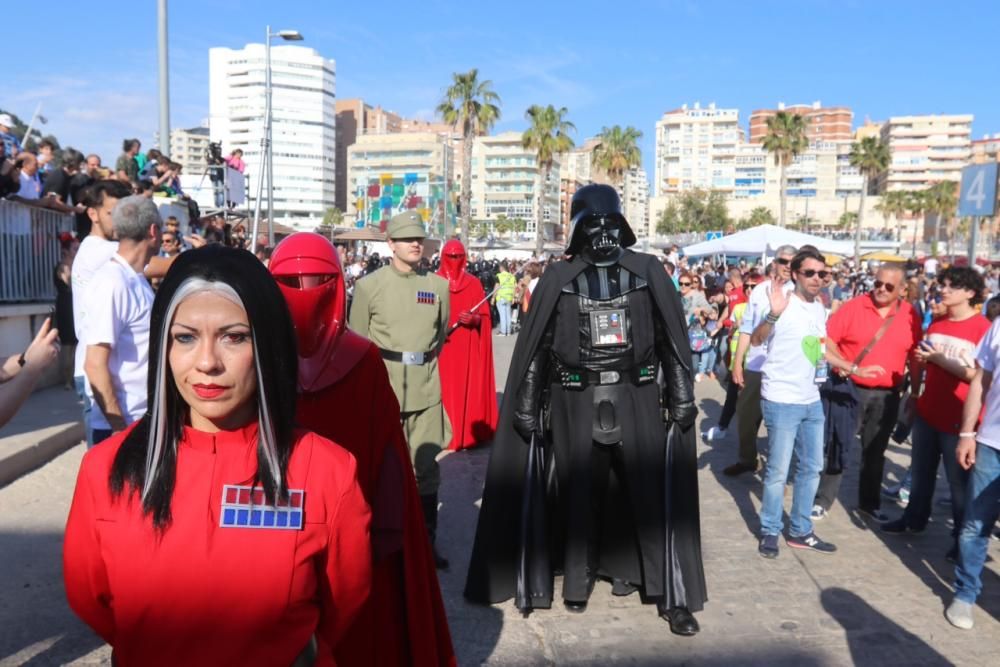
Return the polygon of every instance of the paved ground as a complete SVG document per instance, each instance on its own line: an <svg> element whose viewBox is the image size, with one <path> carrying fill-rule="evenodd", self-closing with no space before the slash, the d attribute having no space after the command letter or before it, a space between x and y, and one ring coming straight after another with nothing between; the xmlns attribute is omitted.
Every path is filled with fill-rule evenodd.
<svg viewBox="0 0 1000 667"><path fill-rule="evenodd" d="M669 665L992 665L1000 654L1000 548L994 541L973 631L954 630L943 618L943 606L949 598L953 569L942 557L948 545L945 508L935 506L935 520L925 534L913 537L882 537L839 505L817 530L841 549L835 556L794 552L784 547L777 561L758 558L754 536L761 481L751 476L729 480L719 471L734 458L735 442L731 439L700 448L701 505L705 563L710 599L699 619L704 631L690 640L673 636L651 608L640 605L637 597L615 598L599 583L585 615L568 615L560 607L522 618L509 603L491 609L465 604L460 596L489 449L446 456L443 463L442 549L452 560L452 570L440 577L461 665ZM109 664L108 651L65 608L60 573L61 533L82 449L78 446L0 491L0 665ZM709 422L718 412L724 394L717 384L705 381L696 387L704 418ZM495 338L498 380L502 388L514 338ZM909 450L895 447L890 451L889 480L902 474ZM852 474L843 485L842 499L851 507L857 478Z"/></svg>

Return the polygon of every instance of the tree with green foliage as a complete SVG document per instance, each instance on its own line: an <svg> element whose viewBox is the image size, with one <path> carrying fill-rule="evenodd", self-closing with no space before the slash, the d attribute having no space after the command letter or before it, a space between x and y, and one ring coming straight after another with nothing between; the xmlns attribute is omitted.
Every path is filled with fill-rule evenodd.
<svg viewBox="0 0 1000 667"><path fill-rule="evenodd" d="M786 170L796 157L808 148L808 139L806 134L807 118L799 114L779 110L775 115L767 119L767 133L762 143L763 147L774 156L775 165L780 167L780 201L779 226L784 227L787 221L787 185Z"/></svg>
<svg viewBox="0 0 1000 667"><path fill-rule="evenodd" d="M857 212L850 211L846 211L838 218L837 227L845 230L850 229L853 225L857 223L859 217Z"/></svg>
<svg viewBox="0 0 1000 667"><path fill-rule="evenodd" d="M463 142L462 148L463 174L460 202L461 216L461 237L464 244L469 242L469 225L471 217L471 182L473 142L476 136L487 134L500 117L500 98L493 90L491 81L479 79L478 70L474 68L466 73L453 73L453 83L445 92L444 97L437 107L437 111L446 123L462 130Z"/></svg>
<svg viewBox="0 0 1000 667"><path fill-rule="evenodd" d="M344 217L342 211L335 207L329 207L324 214L322 225L326 227L334 228L342 226Z"/></svg>
<svg viewBox="0 0 1000 667"><path fill-rule="evenodd" d="M913 216L913 226L912 257L916 257L916 248L918 235L918 219L925 215L928 210L928 203L925 191L903 191L903 195L902 199L906 210Z"/></svg>
<svg viewBox="0 0 1000 667"><path fill-rule="evenodd" d="M891 216L896 221L896 237L897 243L901 242L902 224L902 218L906 211L906 197L907 193L904 191L889 191L884 194L881 200L874 208L882 214L884 221L884 228L888 230L888 221Z"/></svg>
<svg viewBox="0 0 1000 667"><path fill-rule="evenodd" d="M641 164L641 152L638 143L644 133L631 126L623 127L616 125L612 127L604 127L598 137L599 142L595 147L591 155L592 166L606 173L614 185L621 186L627 172Z"/></svg>
<svg viewBox="0 0 1000 667"><path fill-rule="evenodd" d="M666 235L689 232L698 232L719 231L731 225L724 192L713 190L695 189L683 192L670 201L657 220L656 232L661 235Z"/></svg>
<svg viewBox="0 0 1000 667"><path fill-rule="evenodd" d="M493 223L493 229L498 236L502 238L508 234L512 229L512 224L505 214L499 214Z"/></svg>
<svg viewBox="0 0 1000 667"><path fill-rule="evenodd" d="M860 258L861 231L863 226L866 196L871 182L887 169L890 161L890 151L888 145L876 137L868 136L853 144L849 154L849 161L852 166L857 167L862 175L862 185L855 237L854 248L855 257Z"/></svg>
<svg viewBox="0 0 1000 667"><path fill-rule="evenodd" d="M740 219L736 224L736 229L743 230L767 224L774 225L778 222L768 207L764 206L758 206L752 210L748 216Z"/></svg>
<svg viewBox="0 0 1000 667"><path fill-rule="evenodd" d="M937 256L940 236L940 229L943 219L946 226L956 213L958 202L957 190L959 183L952 181L939 181L925 190L925 211L935 213L935 217L932 244L932 255Z"/></svg>
<svg viewBox="0 0 1000 667"><path fill-rule="evenodd" d="M535 190L537 212L535 254L540 257L542 253L544 242L544 213L546 185L550 179L552 169L556 155L569 151L575 145L569 133L575 131L575 126L565 118L569 111L564 107L557 109L551 105L545 106L533 105L526 110L526 117L530 122L529 128L522 133L522 147L534 151L539 171L539 181Z"/></svg>

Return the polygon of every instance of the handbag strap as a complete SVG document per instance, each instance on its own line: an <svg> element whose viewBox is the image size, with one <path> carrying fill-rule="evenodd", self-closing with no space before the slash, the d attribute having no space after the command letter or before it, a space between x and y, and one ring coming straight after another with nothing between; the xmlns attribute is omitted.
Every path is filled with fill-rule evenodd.
<svg viewBox="0 0 1000 667"><path fill-rule="evenodd" d="M880 327L864 349L860 353L852 363L859 367L862 361L873 348L885 333L891 324L894 318L900 310L900 302L896 301L896 306L892 313L886 318Z"/></svg>

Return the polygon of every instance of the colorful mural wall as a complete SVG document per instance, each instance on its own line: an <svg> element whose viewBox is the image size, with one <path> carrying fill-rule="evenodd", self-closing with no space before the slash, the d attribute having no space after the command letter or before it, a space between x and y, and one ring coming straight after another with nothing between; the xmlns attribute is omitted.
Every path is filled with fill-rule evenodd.
<svg viewBox="0 0 1000 667"><path fill-rule="evenodd" d="M358 213L357 227L371 226L383 231L392 216L405 211L412 210L418 212L432 234L443 237L446 232L441 227L445 220L453 230L455 222L454 206L446 193L442 183L437 178L432 183L430 172L408 172L404 173L384 173L369 176L356 184L356 209Z"/></svg>

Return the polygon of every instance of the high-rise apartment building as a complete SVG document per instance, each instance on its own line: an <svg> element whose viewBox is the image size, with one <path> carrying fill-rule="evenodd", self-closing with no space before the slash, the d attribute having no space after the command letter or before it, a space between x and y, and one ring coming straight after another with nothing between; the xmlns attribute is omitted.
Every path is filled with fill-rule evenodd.
<svg viewBox="0 0 1000 667"><path fill-rule="evenodd" d="M395 214L410 210L418 211L432 234L444 238L450 235L455 227L455 207L448 193L452 191L454 152L448 137L433 132L417 133L364 134L357 137L357 141L347 148L346 173L349 190L347 211L348 219L384 230L387 222Z"/></svg>
<svg viewBox="0 0 1000 667"><path fill-rule="evenodd" d="M343 166L347 164L347 155L348 147L354 144L360 135L396 133L401 131L403 120L398 114L383 109L379 106L373 107L359 98L335 101L336 127L336 164ZM337 169L335 183L335 205L342 211L347 211L349 198L347 169Z"/></svg>
<svg viewBox="0 0 1000 667"><path fill-rule="evenodd" d="M972 153L971 161L977 164L1000 161L1000 134L985 135L981 140L975 140L971 141Z"/></svg>
<svg viewBox="0 0 1000 667"><path fill-rule="evenodd" d="M879 192L899 190L921 190L938 181L960 181L962 167L968 163L972 155L971 128L974 116L970 114L962 115L928 115L892 117L883 126L881 132L882 141L888 144L891 155L890 168L879 178Z"/></svg>
<svg viewBox="0 0 1000 667"><path fill-rule="evenodd" d="M852 139L853 111L848 107L823 107L820 101L807 105L786 105L780 102L777 108L756 110L751 113L749 127L750 131L749 138L750 143L761 143L767 135L767 120L782 111L802 116L807 120L806 135L810 142L819 141L846 141Z"/></svg>
<svg viewBox="0 0 1000 667"><path fill-rule="evenodd" d="M650 236L648 215L649 203L649 186L647 176L643 168L639 167L630 170L625 173L619 192L622 203L623 213L637 237L641 239Z"/></svg>
<svg viewBox="0 0 1000 667"><path fill-rule="evenodd" d="M327 208L335 204L335 63L308 47L280 45L271 47L272 90L272 124L274 203L275 217L293 225L318 223ZM250 192L255 197L262 164L262 141L265 125L265 49L263 44L249 44L244 49L210 48L210 135L212 140L221 142L224 155L236 148L243 149ZM266 207L267 191L264 187L262 207Z"/></svg>
<svg viewBox="0 0 1000 667"><path fill-rule="evenodd" d="M733 191L735 177L735 156L743 137L738 121L738 109L718 109L713 102L703 109L698 102L691 107L685 104L681 108L665 113L656 126L654 193L660 196L698 188Z"/></svg>
<svg viewBox="0 0 1000 667"><path fill-rule="evenodd" d="M501 214L509 219L520 218L526 221L528 235L534 235L538 222L538 197L541 197L543 233L546 239L556 240L560 237L556 229L560 224L560 156L556 157L547 181L542 183L541 172L534 152L522 147L522 132L507 132L492 136L477 137L473 149L471 218L492 223Z"/></svg>
<svg viewBox="0 0 1000 667"><path fill-rule="evenodd" d="M206 158L210 140L208 127L198 127L187 129L175 129L170 132L169 158L183 167L183 173L189 176L202 174L206 171L207 165Z"/></svg>

